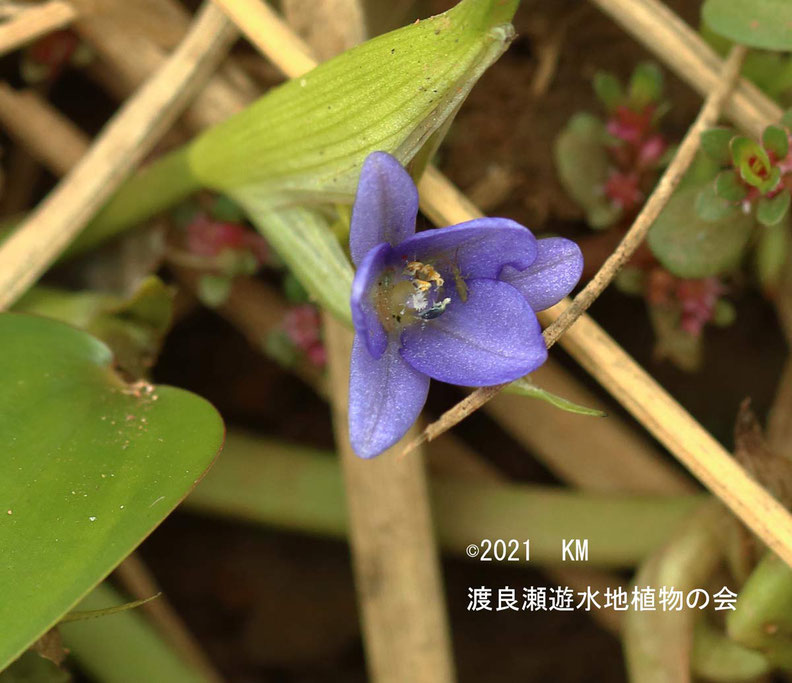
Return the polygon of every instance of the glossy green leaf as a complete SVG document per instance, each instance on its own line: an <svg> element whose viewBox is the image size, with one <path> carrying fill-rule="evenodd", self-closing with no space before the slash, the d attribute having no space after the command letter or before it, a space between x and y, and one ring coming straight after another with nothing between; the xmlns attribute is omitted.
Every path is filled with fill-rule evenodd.
<svg viewBox="0 0 792 683"><path fill-rule="evenodd" d="M758 203L756 215L758 221L765 226L772 226L778 224L786 215L790 206L790 194L788 190L783 190L772 198L762 197Z"/></svg>
<svg viewBox="0 0 792 683"><path fill-rule="evenodd" d="M599 71L594 74L593 84L594 92L609 112L614 109L624 100L624 92L621 84L617 77L609 72Z"/></svg>
<svg viewBox="0 0 792 683"><path fill-rule="evenodd" d="M112 371L110 350L98 340L61 322L8 312L0 315L0 462L0 544L3 560L0 564L0 670L54 624L149 534L194 486L212 462L222 442L224 426L209 403L180 389L125 383Z"/></svg>
<svg viewBox="0 0 792 683"><path fill-rule="evenodd" d="M742 181L739 176L732 168L721 172L716 178L714 186L715 194L719 197L732 202L737 202L742 200L748 195L748 189Z"/></svg>
<svg viewBox="0 0 792 683"><path fill-rule="evenodd" d="M719 221L735 213L739 208L733 202L718 195L716 191L716 186L712 183L708 183L698 194L696 198L695 207L697 215L705 221Z"/></svg>
<svg viewBox="0 0 792 683"><path fill-rule="evenodd" d="M595 228L604 228L613 224L621 214L620 209L612 204L604 194L603 189L610 172L610 163L604 142L606 134L604 124L594 116L584 113L579 113L573 117L556 139L554 149L556 165L560 178L566 190L585 211L588 224Z"/></svg>
<svg viewBox="0 0 792 683"><path fill-rule="evenodd" d="M773 50L788 51L792 50L792 4L787 0L706 0L702 8L702 17L712 30L729 39L753 47Z"/></svg>
<svg viewBox="0 0 792 683"><path fill-rule="evenodd" d="M731 157L729 142L736 135L732 129L720 127L706 129L702 134L700 143L702 149L707 155L720 164L724 166L730 163Z"/></svg>
<svg viewBox="0 0 792 683"><path fill-rule="evenodd" d="M564 411L587 416L602 417L606 415L603 411L586 407L575 403L541 388L535 384L529 379L525 378L521 378L507 385L505 389L506 392L522 396L538 399L548 403Z"/></svg>
<svg viewBox="0 0 792 683"><path fill-rule="evenodd" d="M764 148L775 155L777 159L782 159L786 157L789 150L789 144L788 135L784 128L777 126L768 126L763 133L762 140Z"/></svg>
<svg viewBox="0 0 792 683"><path fill-rule="evenodd" d="M636 66L631 77L629 85L629 99L633 108L640 109L651 103L655 103L662 97L663 83L663 76L661 71L656 64L649 62L644 62Z"/></svg>
<svg viewBox="0 0 792 683"><path fill-rule="evenodd" d="M688 278L703 278L727 272L737 266L747 245L754 223L753 217L740 211L720 221L705 221L697 213L695 206L700 188L687 187L675 193L649 231L648 243L653 253L666 268L679 277Z"/></svg>
<svg viewBox="0 0 792 683"><path fill-rule="evenodd" d="M437 131L447 124L479 77L506 49L515 35L510 22L519 0L463 0L451 10L367 41L270 92L243 111L205 133L189 149L190 167L205 186L221 190L238 200L240 192L257 194L259 203L268 200L281 207L305 199L350 203L353 199L361 166L368 153L377 150L388 151L406 166Z"/></svg>

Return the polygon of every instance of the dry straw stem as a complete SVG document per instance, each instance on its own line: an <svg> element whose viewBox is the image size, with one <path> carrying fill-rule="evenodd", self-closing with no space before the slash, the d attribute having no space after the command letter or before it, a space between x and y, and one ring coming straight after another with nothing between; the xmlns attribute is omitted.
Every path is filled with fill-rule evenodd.
<svg viewBox="0 0 792 683"><path fill-rule="evenodd" d="M161 69L122 107L79 163L36 209L25 222L0 248L0 310L9 307L48 268L173 122L190 99L205 82L227 50L235 34L223 14L208 3L196 19L188 35Z"/></svg>
<svg viewBox="0 0 792 683"><path fill-rule="evenodd" d="M24 9L17 13L13 17L0 25L0 56L20 47L33 40L54 30L61 28L74 20L78 15L77 11L71 3L64 0L50 0L47 2Z"/></svg>
<svg viewBox="0 0 792 683"><path fill-rule="evenodd" d="M90 44L100 57L99 62L90 71L112 94L122 100L148 79L165 62L168 53L167 42L172 35L184 35L189 25L189 16L183 7L173 0L145 0L146 9L159 20L161 37L157 42L157 34L129 25L129 3L124 0L103 0L104 11L90 12L88 4L73 28ZM200 130L220 122L242 109L258 95L256 84L233 64L232 58L224 63L197 94L184 115L185 123L194 130Z"/></svg>
<svg viewBox="0 0 792 683"><path fill-rule="evenodd" d="M690 26L658 0L590 0L609 15L700 93L704 95L712 91L719 77L722 62L719 57ZM765 127L780 120L782 113L781 108L745 78L740 78L726 104L723 112L740 127L755 137L760 137Z"/></svg>
<svg viewBox="0 0 792 683"><path fill-rule="evenodd" d="M597 299L644 240L649 229L668 201L691 163L697 152L702 131L714 125L737 77L745 54L745 47L737 46L733 50L723 69L722 77L706 100L696 120L688 131L671 163L666 170L636 219L616 249L608 258L597 273L564 311L542 334L549 349ZM501 391L506 384L477 389L427 427L421 435L404 450L408 452L418 444L431 439L448 430L481 407Z"/></svg>
<svg viewBox="0 0 792 683"><path fill-rule="evenodd" d="M371 461L364 461L354 454L349 443L347 406L352 333L326 312L324 318L325 341L328 353L333 421L344 476L349 522L349 538L361 612L368 666L372 680L381 683L449 683L455 679L437 550L432 526L423 453L407 460L395 458L398 445Z"/></svg>
<svg viewBox="0 0 792 683"><path fill-rule="evenodd" d="M32 91L17 91L4 82L0 82L0 121L7 133L25 147L30 154L38 160L50 171L57 176L66 174L87 150L87 138L76 126L49 106L41 96Z"/></svg>

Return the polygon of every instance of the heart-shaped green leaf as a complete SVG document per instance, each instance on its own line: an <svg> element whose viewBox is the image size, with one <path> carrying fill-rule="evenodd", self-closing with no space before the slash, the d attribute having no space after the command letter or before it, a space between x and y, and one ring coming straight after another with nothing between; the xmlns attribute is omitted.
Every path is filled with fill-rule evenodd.
<svg viewBox="0 0 792 683"><path fill-rule="evenodd" d="M604 124L594 116L584 113L580 113L572 117L556 140L554 149L557 171L566 190L585 210L588 223L595 228L604 228L613 224L621 213L620 209L612 204L604 194L604 187L610 172L610 163L604 142L606 135Z"/></svg>
<svg viewBox="0 0 792 683"><path fill-rule="evenodd" d="M659 261L676 276L686 278L703 278L726 272L737 265L748 242L754 222L751 215L738 211L718 221L706 221L699 216L695 207L700 188L687 187L673 196L651 228L648 237L648 244Z"/></svg>
<svg viewBox="0 0 792 683"><path fill-rule="evenodd" d="M702 7L702 18L715 32L733 41L753 47L771 50L792 51L792 4L787 0L707 0Z"/></svg>
<svg viewBox="0 0 792 683"><path fill-rule="evenodd" d="M128 385L112 371L110 350L92 336L59 322L33 316L0 313L0 550L0 666L1 670L79 601L153 530L203 476L222 444L223 424L217 412L204 400L183 390L140 383Z"/></svg>

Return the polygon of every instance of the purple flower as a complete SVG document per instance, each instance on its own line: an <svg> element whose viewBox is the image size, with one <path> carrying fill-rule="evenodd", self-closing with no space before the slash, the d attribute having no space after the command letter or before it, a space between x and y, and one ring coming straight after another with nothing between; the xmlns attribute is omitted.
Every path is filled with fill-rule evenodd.
<svg viewBox="0 0 792 683"><path fill-rule="evenodd" d="M357 270L352 286L351 307L355 333L351 362L349 419L350 440L356 453L363 458L374 457L398 441L416 420L426 400L430 378L462 386L485 386L512 381L535 370L547 359L547 352L535 312L553 305L571 291L582 273L582 255L576 244L563 238L536 239L528 229L506 218L481 218L454 226L415 233L419 194L412 180L396 159L383 151L369 154L362 169L351 219L350 251Z"/></svg>

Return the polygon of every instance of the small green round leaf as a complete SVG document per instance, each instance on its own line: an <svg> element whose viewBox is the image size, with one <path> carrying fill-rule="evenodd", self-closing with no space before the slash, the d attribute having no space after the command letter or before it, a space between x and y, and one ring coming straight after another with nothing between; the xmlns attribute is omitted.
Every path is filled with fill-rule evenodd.
<svg viewBox="0 0 792 683"><path fill-rule="evenodd" d="M789 150L788 134L782 127L776 126L768 126L764 131L762 140L764 148L775 155L777 159L782 159L786 157Z"/></svg>
<svg viewBox="0 0 792 683"><path fill-rule="evenodd" d="M758 203L757 212L757 220L762 224L766 226L772 226L778 224L784 217L789 209L791 199L790 194L787 190L783 190L773 198L762 197Z"/></svg>
<svg viewBox="0 0 792 683"><path fill-rule="evenodd" d="M595 75L593 81L594 90L599 100L600 100L609 112L615 109L624 99L624 92L621 83L611 72L599 71Z"/></svg>
<svg viewBox="0 0 792 683"><path fill-rule="evenodd" d="M714 184L709 183L700 191L697 197L695 206L697 215L705 221L718 221L730 216L735 212L739 210L738 206L733 202L723 198L716 193Z"/></svg>
<svg viewBox="0 0 792 683"><path fill-rule="evenodd" d="M606 132L602 122L591 114L579 113L572 118L556 140L554 149L557 171L566 190L585 210L589 224L596 229L610 226L620 216L620 210L612 205L604 195L603 188L609 176L610 163L604 143Z"/></svg>
<svg viewBox="0 0 792 683"><path fill-rule="evenodd" d="M689 187L675 193L650 230L648 237L648 244L659 261L676 276L686 278L702 278L716 275L729 271L738 265L749 239L754 223L752 216L739 211L719 221L705 221L696 212L695 203L701 188Z"/></svg>
<svg viewBox="0 0 792 683"><path fill-rule="evenodd" d="M649 104L657 102L662 97L663 83L663 74L657 65L651 62L642 62L634 70L629 85L629 100L633 107L637 108L641 108Z"/></svg>
<svg viewBox="0 0 792 683"><path fill-rule="evenodd" d="M748 190L741 181L737 173L733 170L727 170L720 173L716 178L714 186L715 190L715 194L719 197L732 202L740 201L746 197Z"/></svg>
<svg viewBox="0 0 792 683"><path fill-rule="evenodd" d="M792 4L787 0L706 0L702 8L702 18L713 31L731 40L748 46L770 50L788 51L792 49Z"/></svg>
<svg viewBox="0 0 792 683"><path fill-rule="evenodd" d="M34 316L0 313L0 472L0 670L4 667L65 614L147 536L189 492L209 467L223 442L223 424L217 412L205 400L179 389L143 384L128 385L112 371L110 349L90 335L59 322Z"/></svg>
<svg viewBox="0 0 792 683"><path fill-rule="evenodd" d="M721 127L718 127L705 130L702 134L700 143L702 150L710 157L721 165L728 165L731 161L731 156L729 144L731 140L735 135L732 129Z"/></svg>

